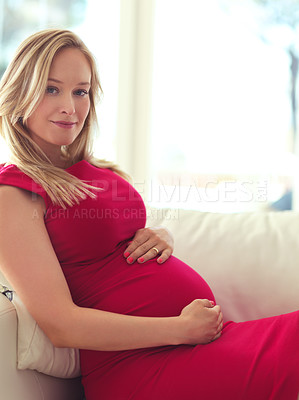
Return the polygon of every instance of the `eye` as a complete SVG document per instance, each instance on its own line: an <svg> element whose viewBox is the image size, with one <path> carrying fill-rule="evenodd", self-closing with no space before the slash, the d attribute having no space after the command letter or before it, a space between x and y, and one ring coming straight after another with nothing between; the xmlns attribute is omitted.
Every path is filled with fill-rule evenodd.
<svg viewBox="0 0 299 400"><path fill-rule="evenodd" d="M49 94L57 94L59 92L58 88L50 86L46 88L46 93Z"/></svg>
<svg viewBox="0 0 299 400"><path fill-rule="evenodd" d="M77 89L79 90L75 90L74 93L76 96L84 97L85 96L89 94L89 92L87 90L83 89Z"/></svg>

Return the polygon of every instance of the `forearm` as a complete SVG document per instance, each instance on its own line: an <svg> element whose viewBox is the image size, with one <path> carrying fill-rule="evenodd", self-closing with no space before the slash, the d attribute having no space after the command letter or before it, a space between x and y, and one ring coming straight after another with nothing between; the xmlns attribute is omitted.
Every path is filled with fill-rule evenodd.
<svg viewBox="0 0 299 400"><path fill-rule="evenodd" d="M75 306L68 315L61 328L51 335L51 339L56 346L63 347L72 347L84 349L108 351L133 349L178 344L176 332L177 332L180 324L178 317L155 318L149 317L137 317L118 314Z"/></svg>

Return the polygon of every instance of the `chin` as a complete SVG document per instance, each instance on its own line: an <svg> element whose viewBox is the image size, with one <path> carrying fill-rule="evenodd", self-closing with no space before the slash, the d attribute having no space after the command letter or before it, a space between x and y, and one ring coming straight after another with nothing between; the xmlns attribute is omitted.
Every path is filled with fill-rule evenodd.
<svg viewBox="0 0 299 400"><path fill-rule="evenodd" d="M61 146L68 146L72 144L77 138L79 134L70 138L65 138L64 140L60 140L55 143L56 145Z"/></svg>

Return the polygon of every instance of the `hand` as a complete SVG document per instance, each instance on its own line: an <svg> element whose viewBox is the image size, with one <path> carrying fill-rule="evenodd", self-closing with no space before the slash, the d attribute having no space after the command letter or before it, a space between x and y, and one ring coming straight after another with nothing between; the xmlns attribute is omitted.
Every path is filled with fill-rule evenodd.
<svg viewBox="0 0 299 400"><path fill-rule="evenodd" d="M158 256L157 261L160 265L164 262L169 258L173 251L173 240L172 236L166 228L160 227L154 228L145 228L137 230L136 234L124 253L125 259L126 257L128 263L131 264L137 260L138 263L143 263L149 260Z"/></svg>
<svg viewBox="0 0 299 400"><path fill-rule="evenodd" d="M221 307L206 299L196 299L183 309L179 317L182 323L182 332L179 336L181 335L180 344L189 344L193 345L200 344L207 344L219 338L223 327L223 316L220 308Z"/></svg>

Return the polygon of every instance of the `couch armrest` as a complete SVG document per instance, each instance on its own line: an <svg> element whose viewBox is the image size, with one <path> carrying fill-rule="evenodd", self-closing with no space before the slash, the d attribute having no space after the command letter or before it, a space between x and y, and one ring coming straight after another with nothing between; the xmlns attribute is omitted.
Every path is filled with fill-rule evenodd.
<svg viewBox="0 0 299 400"><path fill-rule="evenodd" d="M0 377L1 399L21 400L82 400L83 396L83 392L80 379L61 379L45 375L32 370L17 370L16 365L17 327L17 317L15 309L13 305L4 295L0 294Z"/></svg>
<svg viewBox="0 0 299 400"><path fill-rule="evenodd" d="M31 374L27 371L17 371L16 366L17 327L17 318L15 309L12 304L4 295L0 294L0 379L1 395L4 398L30 400L30 395L32 399L38 399L39 395L36 382L33 374ZM27 390L29 386L31 390Z"/></svg>

